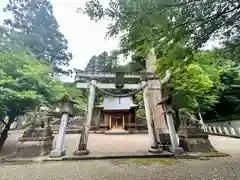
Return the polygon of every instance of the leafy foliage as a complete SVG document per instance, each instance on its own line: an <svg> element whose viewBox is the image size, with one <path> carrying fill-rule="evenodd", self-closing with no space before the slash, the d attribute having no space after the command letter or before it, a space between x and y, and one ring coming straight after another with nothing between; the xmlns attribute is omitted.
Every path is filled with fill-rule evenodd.
<svg viewBox="0 0 240 180"><path fill-rule="evenodd" d="M173 106L177 109L189 109L194 115L201 110L206 113L206 118L238 113L239 107L239 36L239 21L240 3L236 0L208 0L210 1L198 0L189 1L185 0L154 0L150 1L140 0L127 0L123 1L111 0L108 7L104 8L98 0L91 0L86 3L86 7L80 11L89 16L91 20L98 21L104 17L110 20L108 28L107 36L113 36L120 35L120 44L121 48L119 52L126 54L130 52L134 52L134 54L140 54L139 58L134 59L128 64L132 68L134 63L139 66L143 62L141 57L145 57L148 53L150 49L154 48L157 59L157 73L161 76L166 70L170 69L172 73L172 78L169 86L175 93L173 100ZM200 51L199 47L202 47L210 40L218 39L224 46L220 48L209 51ZM228 106L227 111L223 108Z"/></svg>
<svg viewBox="0 0 240 180"><path fill-rule="evenodd" d="M34 56L28 52L20 51L12 51L9 50L0 52L0 78L1 76L0 85L0 119L4 124L5 126L1 134L0 141L0 149L2 148L4 143L7 138L10 127L16 117L23 115L30 111L34 111L37 107L42 106L55 107L64 94L66 94L66 90L61 83L57 82L53 77L52 69L48 66L43 64L40 60L36 60ZM6 115L9 121L5 122L4 119Z"/></svg>
<svg viewBox="0 0 240 180"><path fill-rule="evenodd" d="M27 111L35 108L36 106L43 105L49 106L50 104L52 105L58 101L65 92L65 90L61 84L55 81L51 74L51 70L49 67L34 59L34 56L26 54L25 52L3 52L0 54L1 84L1 104L7 108L7 115L15 117L21 115Z"/></svg>
<svg viewBox="0 0 240 180"><path fill-rule="evenodd" d="M68 95L72 97L72 98L78 103L74 105L73 114L77 116L78 115L84 116L84 113L85 109L84 109L87 103L87 98L84 93L85 92L81 90L76 88L76 84L72 83L65 83L64 86L66 90Z"/></svg>
<svg viewBox="0 0 240 180"><path fill-rule="evenodd" d="M207 111L205 116L206 120L217 119L228 119L226 120L232 119L239 118L240 98L240 92L239 94L240 85L239 87L240 81L240 71L239 66L233 66L229 68L226 71L221 74L221 81L223 84L223 91L220 92L219 97L219 103L217 103L212 111Z"/></svg>
<svg viewBox="0 0 240 180"><path fill-rule="evenodd" d="M117 66L117 60L118 62L117 55L116 57L113 53L109 55L105 50L104 52L103 52L97 56L96 55L92 56L87 65L85 69L85 71L92 72L112 72L114 68L118 67Z"/></svg>
<svg viewBox="0 0 240 180"><path fill-rule="evenodd" d="M191 49L196 49L203 46L210 38L214 38L216 36L220 39L225 40L235 47L237 45L236 40L239 36L239 24L238 19L239 17L240 5L237 0L212 0L208 1L200 0L182 0L154 0L150 1L140 0L133 0L119 1L113 0L109 2L109 7L105 8L100 4L99 0L89 0L82 12L89 16L91 20L97 21L103 18L107 18L111 20L111 22L108 27L108 36L113 36L122 33L121 40L124 49L132 50L145 51L152 47L159 47L164 51L173 47L178 43L187 46Z"/></svg>

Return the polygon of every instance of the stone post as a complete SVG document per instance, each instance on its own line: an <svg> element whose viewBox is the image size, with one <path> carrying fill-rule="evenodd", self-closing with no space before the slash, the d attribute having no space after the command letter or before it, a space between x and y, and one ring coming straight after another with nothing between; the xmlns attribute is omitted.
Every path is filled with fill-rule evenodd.
<svg viewBox="0 0 240 180"><path fill-rule="evenodd" d="M90 89L88 99L87 116L85 122L80 138L80 140L78 148L74 153L74 155L85 155L89 153L89 150L87 149L88 137L90 126L91 126L92 118L93 111L95 98L95 86L97 82L97 80L96 79L92 79L90 85L89 83Z"/></svg>
<svg viewBox="0 0 240 180"><path fill-rule="evenodd" d="M213 133L212 128L210 125L208 128L209 133Z"/></svg>
<svg viewBox="0 0 240 180"><path fill-rule="evenodd" d="M234 128L232 127L230 127L231 136L232 135L236 135L236 132Z"/></svg>
<svg viewBox="0 0 240 180"><path fill-rule="evenodd" d="M218 133L216 128L217 127L213 126L213 131L216 135Z"/></svg>
<svg viewBox="0 0 240 180"><path fill-rule="evenodd" d="M223 127L223 130L226 135L229 135L229 131L228 131L227 127Z"/></svg>
<svg viewBox="0 0 240 180"><path fill-rule="evenodd" d="M166 114L166 118L167 122L170 135L171 143L170 151L173 153L177 154L178 153L182 153L184 152L182 148L178 146L177 136L173 121L172 112L173 111L167 111Z"/></svg>
<svg viewBox="0 0 240 180"><path fill-rule="evenodd" d="M171 147L169 147L169 149L172 153L177 154L182 153L184 152L183 148L179 147L178 144L177 135L174 124L173 119L173 115L172 117L173 110L170 102L170 98L168 95L167 97L163 97L161 101L157 104L157 106L160 105L163 107L165 116L167 123L170 137L171 143Z"/></svg>
<svg viewBox="0 0 240 180"><path fill-rule="evenodd" d="M200 111L199 110L198 115L200 119L199 120L199 124L202 129L205 130L205 125Z"/></svg>
<svg viewBox="0 0 240 180"><path fill-rule="evenodd" d="M221 127L217 127L218 133L222 134L222 130Z"/></svg>
<svg viewBox="0 0 240 180"><path fill-rule="evenodd" d="M61 103L61 110L60 110L62 115L61 120L61 122L58 134L56 141L56 144L55 149L52 150L50 154L50 157L60 157L65 155L66 154L66 150L63 148L65 137L66 130L68 121L69 119L73 114L72 109L73 111L73 106L75 102L76 101L72 100L69 96L64 96Z"/></svg>
<svg viewBox="0 0 240 180"><path fill-rule="evenodd" d="M145 109L147 122L148 132L148 133L150 140L150 147L148 151L151 152L161 152L161 150L158 146L157 140L156 138L155 129L153 123L152 115L151 113L149 101L149 97L148 86L146 81L142 81L142 85L145 86L143 90L143 96Z"/></svg>

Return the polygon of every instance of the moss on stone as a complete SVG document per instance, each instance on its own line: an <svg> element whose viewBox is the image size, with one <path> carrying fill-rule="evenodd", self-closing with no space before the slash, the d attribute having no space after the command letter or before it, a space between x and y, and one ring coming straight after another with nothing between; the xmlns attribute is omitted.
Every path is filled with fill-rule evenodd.
<svg viewBox="0 0 240 180"><path fill-rule="evenodd" d="M134 159L120 159L112 160L112 163L115 165L129 164L134 163L140 165L148 165L157 164L170 165L174 164L178 162L177 159L173 158L136 158Z"/></svg>
<svg viewBox="0 0 240 180"><path fill-rule="evenodd" d="M200 157L221 157L230 156L228 154L219 152L207 152L205 153L201 153Z"/></svg>

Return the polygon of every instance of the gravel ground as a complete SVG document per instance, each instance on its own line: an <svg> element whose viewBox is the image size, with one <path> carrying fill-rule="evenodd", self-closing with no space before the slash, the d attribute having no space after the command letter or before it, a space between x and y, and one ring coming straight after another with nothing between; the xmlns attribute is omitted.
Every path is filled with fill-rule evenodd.
<svg viewBox="0 0 240 180"><path fill-rule="evenodd" d="M156 164L150 165L144 165L132 163L127 163L119 165L115 165L109 160L83 161L61 162L55 162L39 164L17 165L2 165L0 172L0 179L5 180L60 180L58 179L67 180L239 180L240 172L240 158L224 157L226 158L220 158L209 160L178 160L177 164L171 165Z"/></svg>
<svg viewBox="0 0 240 180"><path fill-rule="evenodd" d="M92 154L99 155L119 154L124 153L124 154L129 153L133 154L134 153L146 153L149 147L149 138L147 134L125 135L112 135L94 134L90 134L88 142L88 148ZM227 153L227 154L236 155L240 157L240 139L236 139L227 137L215 136L209 136L209 139L213 146L220 152ZM20 137L23 131L10 131L9 136L0 153L0 157L4 157L15 150L18 137ZM67 151L67 155L71 156L78 146L80 135L78 134L69 134L65 136L65 141L64 145Z"/></svg>
<svg viewBox="0 0 240 180"><path fill-rule="evenodd" d="M111 160L86 161L74 161L68 162L64 161L58 162L51 162L39 164L24 164L26 165L2 164L0 172L0 180L52 180L66 179L69 180L240 180L240 139L236 139L214 136L209 136L210 141L218 151L227 153L232 155L231 157L217 158L209 160L178 160L178 163L171 165L156 164L150 165L141 165L129 162L119 165L114 165ZM119 136L115 136L97 135L91 134L89 138L89 148L92 153L106 154L113 153L133 153L145 151L149 144L149 140L147 135ZM67 135L65 145L69 155L78 147L79 135ZM22 132L11 132L8 140L1 155L3 156L15 148L16 139Z"/></svg>

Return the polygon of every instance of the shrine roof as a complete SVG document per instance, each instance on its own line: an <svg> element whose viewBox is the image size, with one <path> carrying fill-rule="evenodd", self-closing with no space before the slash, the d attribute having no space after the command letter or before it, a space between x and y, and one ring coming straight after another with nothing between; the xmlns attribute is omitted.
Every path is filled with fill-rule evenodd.
<svg viewBox="0 0 240 180"><path fill-rule="evenodd" d="M131 108L138 107L138 105L134 104L132 98L130 97L105 97L102 104L97 107L103 108L103 110L130 110Z"/></svg>

